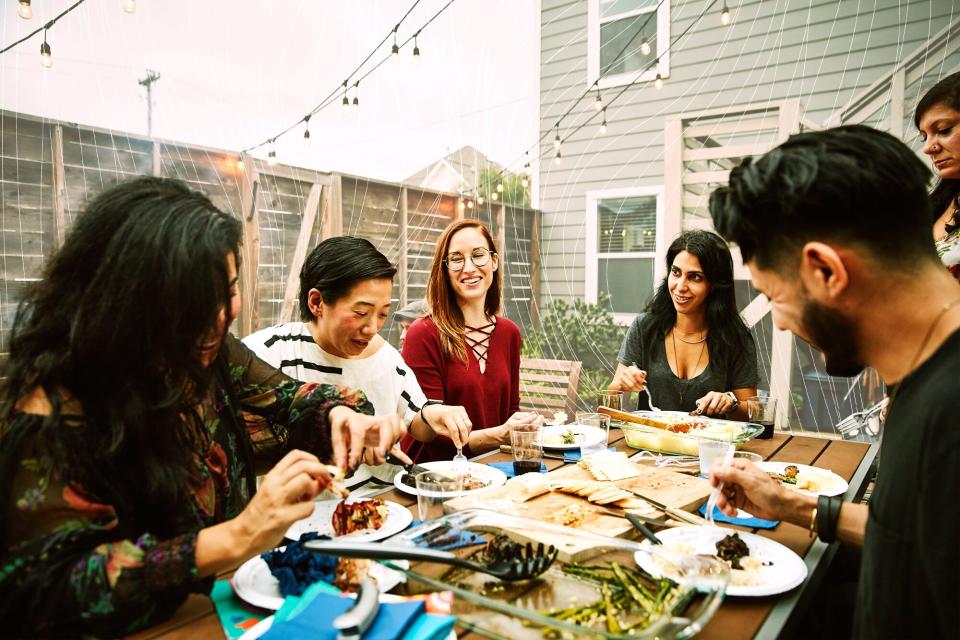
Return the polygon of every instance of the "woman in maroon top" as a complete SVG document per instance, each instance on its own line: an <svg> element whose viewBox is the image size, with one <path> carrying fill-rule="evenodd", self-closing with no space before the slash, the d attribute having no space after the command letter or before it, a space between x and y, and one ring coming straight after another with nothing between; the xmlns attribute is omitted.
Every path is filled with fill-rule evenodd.
<svg viewBox="0 0 960 640"><path fill-rule="evenodd" d="M480 221L467 219L450 224L438 240L427 288L427 301L431 314L413 323L408 330L403 348L403 358L415 373L427 399L463 406L467 410L472 429L464 455L477 455L509 442L511 430L517 426L541 423L543 419L535 413L519 412L519 373L521 338L517 325L498 314L501 302L501 278L498 255L491 234ZM449 438L439 436L429 443L416 442L411 438L404 438L403 449L417 462L451 459L457 452Z"/></svg>

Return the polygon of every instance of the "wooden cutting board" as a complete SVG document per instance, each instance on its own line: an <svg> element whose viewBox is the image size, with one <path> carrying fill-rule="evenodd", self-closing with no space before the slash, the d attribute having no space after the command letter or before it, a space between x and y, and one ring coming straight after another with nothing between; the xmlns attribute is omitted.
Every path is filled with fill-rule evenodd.
<svg viewBox="0 0 960 640"><path fill-rule="evenodd" d="M522 503L511 501L508 487L501 487L452 499L445 503L445 510L449 512L472 508L481 508L531 519L560 524L554 516L573 506L581 506L585 517L575 528L611 537L637 537L636 532L626 519L593 511L589 502L581 497L554 491ZM615 482L616 485L638 491L671 507L692 511L705 502L710 492L709 483L705 480L662 469L639 466L641 476ZM560 560L567 562L582 562L602 552L592 543L575 537L543 532L539 529L528 531L512 529L506 533L521 542L543 542L558 547ZM592 474L578 465L566 465L548 474L548 479L593 480Z"/></svg>

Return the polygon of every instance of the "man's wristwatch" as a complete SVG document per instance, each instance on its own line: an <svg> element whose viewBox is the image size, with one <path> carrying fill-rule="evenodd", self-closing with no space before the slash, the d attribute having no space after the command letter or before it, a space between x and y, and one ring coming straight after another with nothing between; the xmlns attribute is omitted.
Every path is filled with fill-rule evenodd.
<svg viewBox="0 0 960 640"><path fill-rule="evenodd" d="M728 391L723 393L732 399L733 403L732 407L725 413L729 414L737 410L740 404L740 402L732 391Z"/></svg>

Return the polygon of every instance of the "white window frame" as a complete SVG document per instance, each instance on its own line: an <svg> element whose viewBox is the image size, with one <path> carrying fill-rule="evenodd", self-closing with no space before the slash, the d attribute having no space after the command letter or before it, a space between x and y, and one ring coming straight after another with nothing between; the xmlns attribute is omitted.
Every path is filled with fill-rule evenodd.
<svg viewBox="0 0 960 640"><path fill-rule="evenodd" d="M654 290L663 278L666 270L662 263L665 250L664 241L664 187L661 185L589 191L586 195L586 211L585 298L587 303L597 304L599 286L598 279L600 259L654 258ZM654 252L630 252L602 253L598 251L598 204L602 200L645 196L656 196L655 248ZM642 310L638 308L635 313L613 313L615 320L622 324L630 324Z"/></svg>
<svg viewBox="0 0 960 640"><path fill-rule="evenodd" d="M588 0L588 61L587 86L592 87L599 77L599 88L603 89L626 85L636 81L654 81L658 71L664 80L670 76L669 52L670 34L670 0L663 0L658 9L656 18L657 28L657 51L649 55L660 62L645 72L641 70L600 77L600 28L601 24L599 6L600 0ZM647 10L637 10L614 15L603 20L604 23L618 20L650 12Z"/></svg>

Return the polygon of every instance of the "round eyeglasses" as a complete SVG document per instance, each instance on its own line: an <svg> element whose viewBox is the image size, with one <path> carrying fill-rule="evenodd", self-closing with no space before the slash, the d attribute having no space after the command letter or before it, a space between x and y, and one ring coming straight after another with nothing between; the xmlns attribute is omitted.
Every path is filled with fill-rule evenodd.
<svg viewBox="0 0 960 640"><path fill-rule="evenodd" d="M469 258L475 267L483 267L489 263L491 255L497 253L484 248L476 248L469 253ZM465 266L467 257L459 252L449 253L443 261L450 271L457 272L461 271Z"/></svg>

